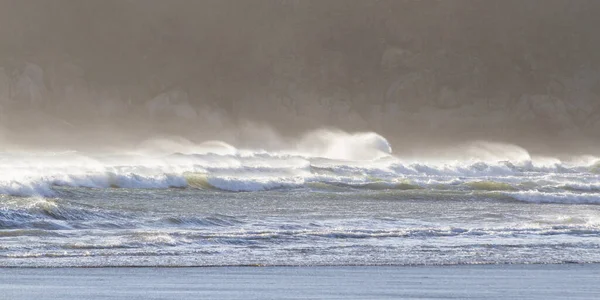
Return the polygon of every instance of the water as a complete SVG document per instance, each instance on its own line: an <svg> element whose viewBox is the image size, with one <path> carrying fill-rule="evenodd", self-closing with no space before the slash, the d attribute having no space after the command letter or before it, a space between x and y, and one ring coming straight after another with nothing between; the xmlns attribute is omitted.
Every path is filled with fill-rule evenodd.
<svg viewBox="0 0 600 300"><path fill-rule="evenodd" d="M588 157L562 161L548 158L455 160L406 160L388 155L364 160L259 151L240 151L226 147L226 152L197 153L92 155L75 152L23 154L2 154L0 184L0 266L203 266L288 265L419 265L567 263L600 263L600 176L596 172L596 159Z"/></svg>
<svg viewBox="0 0 600 300"><path fill-rule="evenodd" d="M223 299L231 300L262 299L470 299L597 299L600 291L597 281L600 274L600 265L594 264L577 265L564 264L560 265L479 265L402 267L390 266L361 266L259 267L165 268L23 268L2 269L0 273L0 288L5 299L86 299L90 300L111 298L126 299Z"/></svg>

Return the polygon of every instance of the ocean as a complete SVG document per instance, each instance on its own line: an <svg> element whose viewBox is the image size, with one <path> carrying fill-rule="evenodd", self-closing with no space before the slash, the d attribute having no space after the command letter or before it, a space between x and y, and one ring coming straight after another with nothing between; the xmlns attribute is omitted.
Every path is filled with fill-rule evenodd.
<svg viewBox="0 0 600 300"><path fill-rule="evenodd" d="M119 267L248 266L366 266L600 263L600 176L595 157L576 157L569 159L511 155L502 147L500 152L512 160L500 160L489 151L475 159L407 159L395 156L378 146L378 155L373 157L324 154L241 150L224 144L212 143L204 151L182 152L129 152L96 154L73 151L57 152L4 152L0 156L0 267Z"/></svg>

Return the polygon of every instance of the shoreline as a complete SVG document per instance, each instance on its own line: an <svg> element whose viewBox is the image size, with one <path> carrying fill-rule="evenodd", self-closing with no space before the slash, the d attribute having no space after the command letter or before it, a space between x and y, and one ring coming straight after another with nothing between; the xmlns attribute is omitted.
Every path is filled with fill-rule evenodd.
<svg viewBox="0 0 600 300"><path fill-rule="evenodd" d="M59 299L103 299L107 297L138 299L354 299L562 299L592 299L600 297L600 287L596 284L600 274L600 264L522 264L518 265L387 266L321 266L291 267L202 267L134 268L130 267L110 268L0 268L0 288L8 299L31 299L36 298Z"/></svg>
<svg viewBox="0 0 600 300"><path fill-rule="evenodd" d="M327 268L342 268L346 267L351 268L384 268L388 267L393 268L440 268L490 266L495 266L499 267L506 266L510 267L527 266L573 266L596 265L600 266L600 262L567 262L537 263L470 263L448 264L343 264L335 265L337 264L302 265L266 264L217 265L158 265L154 266L150 265L143 265L121 266L117 265L99 266L7 266L0 265L0 270L5 269L131 269L196 269L233 268Z"/></svg>

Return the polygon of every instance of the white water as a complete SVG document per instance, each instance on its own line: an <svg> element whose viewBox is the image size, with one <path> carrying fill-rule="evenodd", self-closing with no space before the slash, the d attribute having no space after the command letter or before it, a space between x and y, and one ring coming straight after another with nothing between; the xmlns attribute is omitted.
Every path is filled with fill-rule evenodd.
<svg viewBox="0 0 600 300"><path fill-rule="evenodd" d="M475 142L412 158L394 156L385 138L373 133L348 133L319 131L308 134L295 142L281 143L279 150L241 149L216 141L195 144L182 140L152 140L131 151L117 151L112 153L42 152L0 153L0 266L189 266L261 264L266 265L444 264L600 262L600 179L596 157L577 157L567 160L533 156L521 147L495 143Z"/></svg>
<svg viewBox="0 0 600 300"><path fill-rule="evenodd" d="M475 190L489 190L520 201L567 203L600 203L600 175L595 173L596 157L575 157L568 161L547 157L535 158L519 146L482 142L476 142L449 149L434 158L408 159L393 156L389 143L382 137L374 133L349 133L321 130L305 135L292 147L278 151L238 149L225 143L214 141L198 144L175 140L155 140L144 143L137 151L103 154L88 154L71 151L58 153L0 153L0 195L56 197L55 187L62 186L103 189L112 188L142 189L190 188L211 189L236 192L299 188L320 188L333 187L373 189L421 189L427 191L452 190L464 191Z"/></svg>

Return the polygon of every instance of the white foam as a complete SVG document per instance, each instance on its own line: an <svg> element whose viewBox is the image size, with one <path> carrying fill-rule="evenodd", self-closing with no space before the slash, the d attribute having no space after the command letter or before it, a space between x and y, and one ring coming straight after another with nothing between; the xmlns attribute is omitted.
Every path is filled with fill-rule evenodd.
<svg viewBox="0 0 600 300"><path fill-rule="evenodd" d="M581 191L586 191L590 192L595 191L600 191L600 182L591 183L579 182L569 182L565 183L557 183L558 187L560 188L564 188L572 190Z"/></svg>
<svg viewBox="0 0 600 300"><path fill-rule="evenodd" d="M508 192L503 194L520 201L536 203L552 203L575 204L600 204L600 194L588 193L559 192L551 192L529 191L521 191L517 192Z"/></svg>
<svg viewBox="0 0 600 300"><path fill-rule="evenodd" d="M40 196L41 197L52 197L56 194L47 183L42 181L32 181L23 180L19 181L0 181L0 194L10 195L24 197Z"/></svg>
<svg viewBox="0 0 600 300"><path fill-rule="evenodd" d="M511 145L478 142L465 148L471 152L463 159L405 159L391 156L391 148L384 138L374 133L349 133L334 131L317 131L307 135L294 151L238 150L221 142L209 142L196 144L183 140L154 141L146 143L144 147L163 149L158 151L93 155L76 152L46 153L0 153L0 194L23 196L56 196L54 186L97 188L159 189L189 187L185 173L202 173L208 184L219 189L230 191L257 191L284 188L300 187L315 183L337 184L352 187L394 188L399 185L411 184L430 189L458 189L466 183L476 181L505 182L529 194L515 194L520 200L537 202L562 201L567 204L571 196L576 201L592 203L595 194L541 194L531 188L541 188L544 193L581 191L594 192L600 189L600 175L590 172L590 165L596 162L595 158L588 157L571 159L567 162L545 157L532 157L522 148ZM192 184L196 188L203 185ZM537 195L542 200L535 200Z"/></svg>

